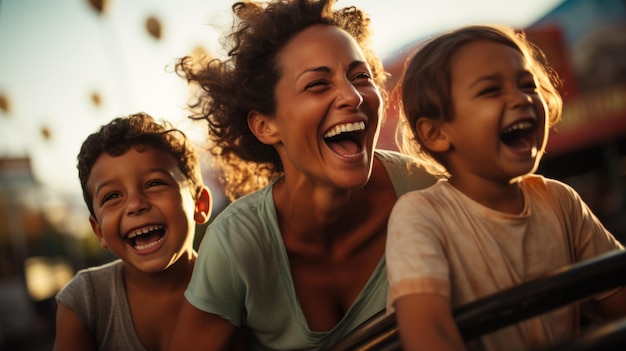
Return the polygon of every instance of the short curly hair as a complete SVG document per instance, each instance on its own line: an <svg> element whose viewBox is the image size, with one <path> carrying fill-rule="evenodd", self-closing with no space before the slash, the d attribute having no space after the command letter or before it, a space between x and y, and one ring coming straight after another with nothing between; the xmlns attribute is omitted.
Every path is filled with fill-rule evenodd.
<svg viewBox="0 0 626 351"><path fill-rule="evenodd" d="M283 166L276 149L259 141L248 127L247 118L249 111L254 110L270 115L276 110L275 88L281 75L278 65L278 54L291 38L307 28L319 24L339 27L351 35L359 45L372 71L374 80L386 104L384 87L385 75L382 63L369 46L369 17L355 6L332 11L334 0L275 0L270 2L253 1L237 2L231 7L235 17L234 31L224 38L224 45L228 52L228 58L224 60L215 58L200 62L189 56L179 59L176 65L176 72L190 83L199 87L197 96L193 97L188 104L192 112L191 119L208 121L210 148L215 167L221 172L220 180L228 197L232 200L265 186L272 179L282 174Z"/></svg>
<svg viewBox="0 0 626 351"><path fill-rule="evenodd" d="M146 113L138 113L123 117L119 117L100 127L98 131L88 136L83 143L77 158L77 167L84 200L91 215L95 216L92 196L87 188L87 182L94 165L103 153L113 156L122 155L132 147L142 147L149 146L172 154L176 160L180 169L189 182L194 198L198 196L203 184L199 159L194 147L187 140L185 134L181 131L172 127L171 123L164 121L160 123Z"/></svg>
<svg viewBox="0 0 626 351"><path fill-rule="evenodd" d="M416 156L423 161L425 166L432 174L442 177L448 177L447 172L437 157L421 146L421 142L415 129L417 118L424 117L446 121L452 120L453 103L451 97L451 60L455 53L464 45L474 41L485 40L497 42L513 48L521 53L539 84L539 89L547 104L549 124L553 126L560 120L562 111L562 99L558 90L562 84L555 70L548 65L547 59L541 49L526 39L525 33L506 26L496 25L472 25L442 34L422 44L408 60L404 72L396 89L400 89L402 105L398 127L398 144L403 152Z"/></svg>

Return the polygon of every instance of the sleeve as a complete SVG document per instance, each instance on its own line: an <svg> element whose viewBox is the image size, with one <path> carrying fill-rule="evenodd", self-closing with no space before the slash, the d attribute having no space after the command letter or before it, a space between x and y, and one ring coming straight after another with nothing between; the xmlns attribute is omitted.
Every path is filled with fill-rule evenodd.
<svg viewBox="0 0 626 351"><path fill-rule="evenodd" d="M390 287L388 305L393 306L394 301L401 296L417 293L429 293L438 294L450 299L450 290L449 265L445 255L443 245L438 233L444 232L435 208L424 199L419 192L412 192L403 196L398 200L391 213L388 224L388 233L386 249L386 260Z"/></svg>
<svg viewBox="0 0 626 351"><path fill-rule="evenodd" d="M548 181L553 184L551 188L556 193L555 197L559 199L561 208L565 208L570 214L571 221L569 231L574 235L575 253L575 261L581 262L602 254L615 250L625 250L621 244L602 224L599 220L592 212L576 191L569 185L552 180ZM622 289L618 288L594 296L596 300L602 300Z"/></svg>
<svg viewBox="0 0 626 351"><path fill-rule="evenodd" d="M185 293L186 299L194 306L200 310L218 315L228 320L237 327L241 327L244 311L244 305L245 287L238 273L238 263L233 253L232 247L226 239L228 235L221 224L210 224L199 248L198 255L190 283Z"/></svg>
<svg viewBox="0 0 626 351"><path fill-rule="evenodd" d="M568 230L574 237L575 253L575 261L583 261L613 250L624 249L617 239L605 228L599 220L592 212L576 191L568 185L557 181L550 181L552 191L559 202L560 207L564 209L565 216L570 218L570 222Z"/></svg>
<svg viewBox="0 0 626 351"><path fill-rule="evenodd" d="M89 280L89 274L84 271L79 271L63 288L56 296L56 302L64 305L73 310L83 323L92 329L94 325L89 315L91 311L89 299L93 295L89 288L90 287Z"/></svg>

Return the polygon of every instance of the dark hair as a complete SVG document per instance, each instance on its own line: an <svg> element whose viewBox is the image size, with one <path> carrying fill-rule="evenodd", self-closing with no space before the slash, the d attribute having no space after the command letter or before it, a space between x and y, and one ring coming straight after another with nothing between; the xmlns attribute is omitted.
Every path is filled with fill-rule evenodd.
<svg viewBox="0 0 626 351"><path fill-rule="evenodd" d="M402 150L423 160L427 168L431 173L441 176L446 174L445 168L441 165L436 156L421 146L421 142L415 130L416 120L421 117L449 121L452 117L453 104L451 98L451 72L450 61L459 48L468 43L480 40L488 40L503 44L513 48L521 53L539 84L539 89L546 102L549 122L551 127L560 120L562 109L562 100L558 90L561 83L556 72L548 64L544 53L536 46L527 40L524 33L505 26L476 25L464 27L438 36L420 46L409 59L397 89L401 90L401 116L398 128L399 145Z"/></svg>
<svg viewBox="0 0 626 351"><path fill-rule="evenodd" d="M94 164L103 153L113 156L122 155L132 147L151 147L168 152L174 156L181 171L189 181L194 198L198 196L200 190L203 186L203 183L198 156L192 145L188 143L186 137L182 131L173 128L171 124L165 121L161 123L156 122L154 118L144 113L139 113L123 117L119 117L100 127L98 131L88 136L83 143L77 157L78 163L77 165L83 196L91 215L95 216L92 197L87 188L87 182Z"/></svg>
<svg viewBox="0 0 626 351"><path fill-rule="evenodd" d="M176 72L189 82L199 86L198 95L191 99L188 104L192 112L190 119L207 120L209 128L210 151L213 156L214 164L221 172L221 181L227 196L232 200L267 185L271 179L283 174L283 166L275 147L260 142L247 126L248 111L255 110L265 114L271 114L276 110L275 87L281 75L277 57L280 51L292 37L311 26L319 24L336 26L346 31L356 40L373 72L373 78L384 96L383 86L385 78L382 63L369 47L369 18L360 10L354 7L333 11L334 0L276 0L271 2L237 2L231 7L235 17L233 32L226 36L224 45L228 52L228 58L224 60L214 58L202 63L196 61L190 55L180 59L176 65Z"/></svg>

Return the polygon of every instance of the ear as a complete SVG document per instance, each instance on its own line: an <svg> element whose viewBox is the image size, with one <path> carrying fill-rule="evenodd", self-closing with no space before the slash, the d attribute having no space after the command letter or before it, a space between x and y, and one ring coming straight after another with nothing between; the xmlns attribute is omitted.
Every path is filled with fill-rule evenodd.
<svg viewBox="0 0 626 351"><path fill-rule="evenodd" d="M259 141L263 143L268 145L272 145L276 144L280 142L280 134L275 124L275 120L272 118L257 111L253 110L248 113L247 121L249 128Z"/></svg>
<svg viewBox="0 0 626 351"><path fill-rule="evenodd" d="M103 236L101 227L97 219L90 215L89 220L90 224L93 231L97 237L100 245L103 248L108 248L106 241Z"/></svg>
<svg viewBox="0 0 626 351"><path fill-rule="evenodd" d="M424 147L431 152L440 153L446 152L450 149L451 145L450 141L442 127L443 123L442 121L424 117L419 117L416 122L415 129Z"/></svg>
<svg viewBox="0 0 626 351"><path fill-rule="evenodd" d="M210 192L208 188L203 187L198 194L195 205L194 219L197 224L203 224L207 222L210 217L212 209L212 201Z"/></svg>

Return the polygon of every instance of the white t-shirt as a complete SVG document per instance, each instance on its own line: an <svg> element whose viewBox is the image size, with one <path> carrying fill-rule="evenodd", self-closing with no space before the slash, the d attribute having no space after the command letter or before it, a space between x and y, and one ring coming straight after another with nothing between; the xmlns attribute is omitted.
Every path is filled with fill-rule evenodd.
<svg viewBox="0 0 626 351"><path fill-rule="evenodd" d="M416 293L433 293L449 298L453 308L541 276L549 271L617 249L623 249L619 242L605 229L572 188L560 182L537 175L530 175L523 178L521 185L525 203L522 213L516 215L498 212L478 204L443 180L429 189L408 193L399 199L390 215L386 254L390 286L388 306L392 311L394 301L399 297ZM488 350L523 350L568 336L580 326L578 307L571 306L508 327L468 344L469 349Z"/></svg>

